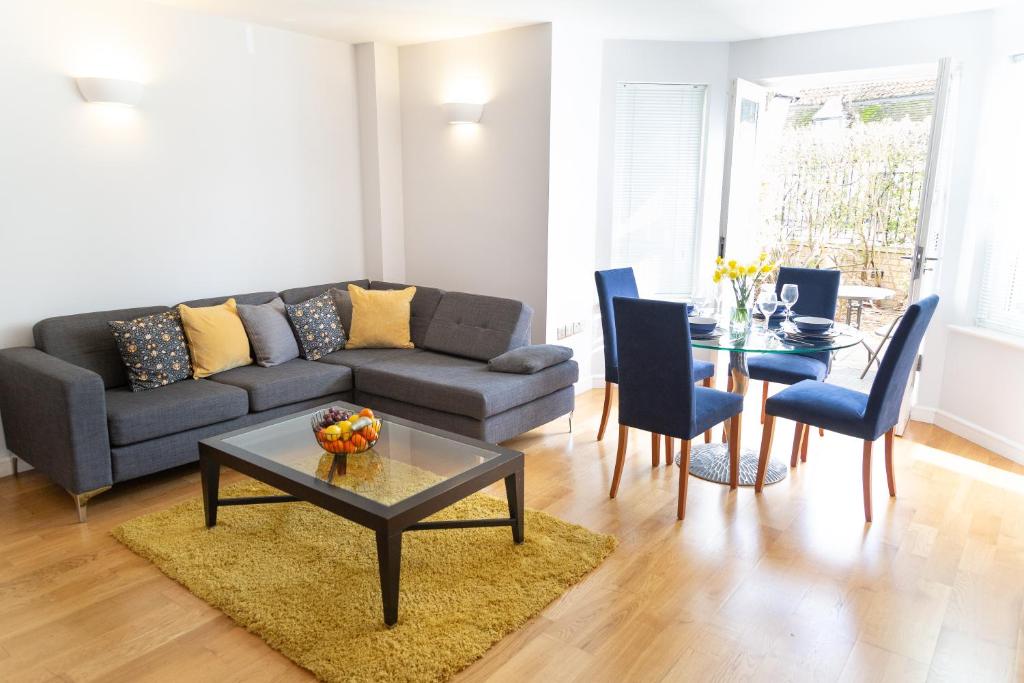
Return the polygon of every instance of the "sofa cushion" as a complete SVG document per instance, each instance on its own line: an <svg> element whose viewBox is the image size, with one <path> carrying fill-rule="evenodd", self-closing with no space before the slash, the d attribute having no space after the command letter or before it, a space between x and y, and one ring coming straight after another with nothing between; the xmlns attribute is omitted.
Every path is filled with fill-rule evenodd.
<svg viewBox="0 0 1024 683"><path fill-rule="evenodd" d="M250 411L264 411L284 405L352 390L352 371L347 367L314 362L301 359L295 359L272 367L263 367L254 365L236 368L211 376L211 380L240 388L248 393Z"/></svg>
<svg viewBox="0 0 1024 683"><path fill-rule="evenodd" d="M184 304L179 304L178 309L192 361L193 377L198 379L237 367L252 364L253 360L250 351L250 343L237 310L237 305L234 299L228 299L224 304L194 308Z"/></svg>
<svg viewBox="0 0 1024 683"><path fill-rule="evenodd" d="M410 330L412 340L415 346L422 347L425 341L427 330L444 293L442 290L434 288L416 285L416 292L411 303ZM405 289L411 285L379 281L373 281L370 285L370 290L386 290Z"/></svg>
<svg viewBox="0 0 1024 683"><path fill-rule="evenodd" d="M428 327L423 346L431 350L486 361L510 350L527 344L529 340L532 309L522 302L508 299L456 292L445 292Z"/></svg>
<svg viewBox="0 0 1024 683"><path fill-rule="evenodd" d="M329 283L317 285L287 289L280 292L279 295L285 304L294 304L311 299L333 288L347 291L348 284L354 284L363 288L369 288L369 279L358 280Z"/></svg>
<svg viewBox="0 0 1024 683"><path fill-rule="evenodd" d="M249 397L243 389L207 380L186 380L144 392L134 392L126 387L111 389L105 392L109 433L111 445L126 445L231 419L247 414L249 407Z"/></svg>
<svg viewBox="0 0 1024 683"><path fill-rule="evenodd" d="M399 359L422 352L416 349L345 349L323 356L318 362L348 367L354 369L386 361Z"/></svg>
<svg viewBox="0 0 1024 683"><path fill-rule="evenodd" d="M323 294L297 304L287 304L285 308L290 323L298 341L301 357L308 360L316 360L345 346L346 333L342 326L332 295L328 291Z"/></svg>
<svg viewBox="0 0 1024 683"><path fill-rule="evenodd" d="M128 378L130 387L134 392L156 388L189 378L192 374L189 350L179 314L175 311L167 311L162 313L146 316L127 321L109 321L109 325L118 347Z"/></svg>
<svg viewBox="0 0 1024 683"><path fill-rule="evenodd" d="M530 375L489 372L487 363L425 351L415 355L368 365L356 369L356 385L359 391L441 411L463 415L481 420L547 395L574 384L578 378L578 365L572 361L567 361Z"/></svg>
<svg viewBox="0 0 1024 683"><path fill-rule="evenodd" d="M223 304L230 299L234 299L236 304L257 305L268 303L277 297L276 292L256 292L249 293L205 298L181 302L177 305L185 305L192 308L197 308L215 306Z"/></svg>
<svg viewBox="0 0 1024 683"><path fill-rule="evenodd" d="M488 361L490 371L521 374L532 374L570 359L573 355L573 349L564 346L547 344L520 346Z"/></svg>
<svg viewBox="0 0 1024 683"><path fill-rule="evenodd" d="M97 373L101 377L106 388L123 386L127 384L127 375L117 345L107 322L117 320L129 320L171 310L165 306L146 307L104 311L49 318L38 322L33 328L34 345L40 350L75 365Z"/></svg>
<svg viewBox="0 0 1024 683"><path fill-rule="evenodd" d="M271 367L299 357L299 349L294 332L288 319L285 304L278 296L268 303L259 305L238 304L237 309L252 347L257 364L264 367Z"/></svg>
<svg viewBox="0 0 1024 683"><path fill-rule="evenodd" d="M348 290L353 306L352 324L345 347L347 349L370 348L414 348L410 333L411 302L415 292L415 287L398 290L367 290L351 284Z"/></svg>

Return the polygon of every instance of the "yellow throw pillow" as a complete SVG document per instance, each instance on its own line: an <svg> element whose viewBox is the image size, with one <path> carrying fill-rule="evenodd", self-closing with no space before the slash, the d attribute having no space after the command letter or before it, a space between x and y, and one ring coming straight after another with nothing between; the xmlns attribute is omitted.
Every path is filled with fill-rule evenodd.
<svg viewBox="0 0 1024 683"><path fill-rule="evenodd" d="M197 379L240 366L251 364L250 345L242 323L238 314L235 300L231 298L223 304L215 306L194 308L182 304L178 306L193 365L193 377Z"/></svg>
<svg viewBox="0 0 1024 683"><path fill-rule="evenodd" d="M369 348L413 348L410 331L411 301L416 292L416 286L398 290L367 290L351 284L347 286L352 302L352 319L346 349Z"/></svg>

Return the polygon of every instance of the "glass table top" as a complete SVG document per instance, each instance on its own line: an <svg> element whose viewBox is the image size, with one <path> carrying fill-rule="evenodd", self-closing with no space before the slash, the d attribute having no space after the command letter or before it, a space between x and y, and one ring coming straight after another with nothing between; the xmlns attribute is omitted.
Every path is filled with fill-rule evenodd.
<svg viewBox="0 0 1024 683"><path fill-rule="evenodd" d="M836 335L829 339L821 341L790 340L783 338L782 329L792 329L787 322L782 326L774 324L766 330L763 320L755 320L747 334L734 334L729 331L727 321L721 320L717 331L722 334L714 338L692 338L692 347L697 348L735 352L745 352L791 354L813 352L832 351L850 347L860 343L862 339L861 333L851 326L836 323L833 327Z"/></svg>
<svg viewBox="0 0 1024 683"><path fill-rule="evenodd" d="M476 467L505 453L505 449L454 435L450 437L416 428L412 423L383 416L379 439L371 449L362 453L331 455L316 442L310 423L315 409L301 415L277 421L222 438L220 442L238 454L238 450L269 460L288 469L297 479L313 478L337 488L349 491L369 500L390 506ZM341 402L331 404L350 410L359 408Z"/></svg>

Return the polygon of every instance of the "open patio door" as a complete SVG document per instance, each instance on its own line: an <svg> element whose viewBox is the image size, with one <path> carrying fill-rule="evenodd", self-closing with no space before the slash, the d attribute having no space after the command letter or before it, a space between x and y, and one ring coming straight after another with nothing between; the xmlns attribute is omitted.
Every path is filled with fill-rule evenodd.
<svg viewBox="0 0 1024 683"><path fill-rule="evenodd" d="M768 97L766 88L742 79L734 79L731 97L731 116L728 123L718 250L718 255L724 257L728 246L730 258L747 260L756 254L759 246L755 244L758 216L758 132L765 114Z"/></svg>
<svg viewBox="0 0 1024 683"><path fill-rule="evenodd" d="M930 136L928 156L914 251L911 257L910 303L937 292L937 273L946 225L957 107L957 97L959 89L959 65L949 58L943 58L938 65L936 84L935 107ZM906 429L916 397L917 376L923 362L923 351L910 375L895 433L902 435Z"/></svg>

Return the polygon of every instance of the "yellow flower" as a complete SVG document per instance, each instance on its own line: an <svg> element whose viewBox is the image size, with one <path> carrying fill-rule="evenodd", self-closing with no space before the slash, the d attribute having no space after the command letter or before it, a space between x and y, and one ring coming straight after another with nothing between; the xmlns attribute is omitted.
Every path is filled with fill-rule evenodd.
<svg viewBox="0 0 1024 683"><path fill-rule="evenodd" d="M730 259L732 260L729 260L727 266L731 269L735 269L737 266L737 262L735 259Z"/></svg>
<svg viewBox="0 0 1024 683"><path fill-rule="evenodd" d="M761 272L766 274L771 272L773 268L771 264L766 264L761 267Z"/></svg>
<svg viewBox="0 0 1024 683"><path fill-rule="evenodd" d="M730 268L729 272L728 270L728 275L730 279L734 280L738 278L739 276L739 272L734 268Z"/></svg>
<svg viewBox="0 0 1024 683"><path fill-rule="evenodd" d="M768 255L766 252L761 252L759 256L759 262L763 262L767 259Z"/></svg>
<svg viewBox="0 0 1024 683"><path fill-rule="evenodd" d="M712 279L715 284L719 283L721 279L722 275L720 271L716 270L712 276Z"/></svg>
<svg viewBox="0 0 1024 683"><path fill-rule="evenodd" d="M754 275L758 272L758 268L757 265L750 265L747 269L746 271L748 275Z"/></svg>
<svg viewBox="0 0 1024 683"><path fill-rule="evenodd" d="M715 262L717 266L718 265L722 265L724 260L720 255L719 257L717 257Z"/></svg>

